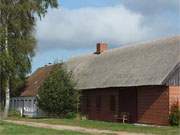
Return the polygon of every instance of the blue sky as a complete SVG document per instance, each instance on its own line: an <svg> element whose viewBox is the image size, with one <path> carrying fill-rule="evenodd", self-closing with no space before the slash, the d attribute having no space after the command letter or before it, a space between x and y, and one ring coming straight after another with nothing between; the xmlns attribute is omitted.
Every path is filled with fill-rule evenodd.
<svg viewBox="0 0 180 135"><path fill-rule="evenodd" d="M50 9L48 13L45 18L40 21L37 21L36 33L38 44L37 43L36 55L33 59L32 67L32 71L34 71L39 67L46 65L44 64L52 63L58 60L62 60L64 61L72 57L88 53L93 53L95 50L95 46L97 42L107 42L110 48L119 47L131 43L141 41L154 39L162 37L170 36L180 34L180 10L179 12L180 5L179 0L154 0L153 2L148 0L80 0L60 0L60 7L57 9Z"/></svg>
<svg viewBox="0 0 180 135"><path fill-rule="evenodd" d="M119 4L120 4L120 0L60 0L61 6L63 6L63 7L72 9L86 7L98 7L109 6L113 6Z"/></svg>

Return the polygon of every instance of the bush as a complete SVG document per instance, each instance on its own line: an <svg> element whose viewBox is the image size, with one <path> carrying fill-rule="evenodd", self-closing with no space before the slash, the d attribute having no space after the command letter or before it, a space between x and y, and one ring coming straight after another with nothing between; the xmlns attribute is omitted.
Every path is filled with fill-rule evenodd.
<svg viewBox="0 0 180 135"><path fill-rule="evenodd" d="M11 117L21 117L21 116L20 112L14 110L10 110L12 111L9 111L8 116Z"/></svg>
<svg viewBox="0 0 180 135"><path fill-rule="evenodd" d="M180 111L178 105L178 103L174 104L173 104L171 108L171 112L169 117L169 121L172 126L179 126L180 118Z"/></svg>
<svg viewBox="0 0 180 135"><path fill-rule="evenodd" d="M68 119L72 119L76 118L77 114L74 112L70 112L66 114L65 118Z"/></svg>
<svg viewBox="0 0 180 135"><path fill-rule="evenodd" d="M71 118L73 113L77 112L77 108L79 100L79 93L75 88L75 83L73 80L72 73L67 71L62 65L59 65L55 64L52 71L48 77L44 82L42 86L41 86L39 90L37 100L38 98L38 106L45 112L51 116L63 117L68 116L69 118L71 114Z"/></svg>

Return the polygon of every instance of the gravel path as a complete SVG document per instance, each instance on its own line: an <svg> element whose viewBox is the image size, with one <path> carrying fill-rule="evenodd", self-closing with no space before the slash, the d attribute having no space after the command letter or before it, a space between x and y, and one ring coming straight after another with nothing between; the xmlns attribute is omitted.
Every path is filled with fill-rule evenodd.
<svg viewBox="0 0 180 135"><path fill-rule="evenodd" d="M144 134L136 133L120 132L113 131L109 130L104 130L94 129L86 128L75 126L58 125L47 124L43 123L32 122L22 121L9 120L5 120L5 122L14 123L14 124L23 125L35 127L44 128L59 130L67 130L79 132L86 133L94 135L101 134L107 134L122 135L146 135Z"/></svg>

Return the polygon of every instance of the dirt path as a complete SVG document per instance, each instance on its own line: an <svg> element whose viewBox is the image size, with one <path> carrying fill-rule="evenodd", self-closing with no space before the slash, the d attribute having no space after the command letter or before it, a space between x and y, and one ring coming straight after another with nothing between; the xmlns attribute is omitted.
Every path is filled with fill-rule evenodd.
<svg viewBox="0 0 180 135"><path fill-rule="evenodd" d="M79 132L86 133L94 135L101 134L108 134L123 135L146 135L144 134L134 133L122 132L118 132L109 130L105 130L93 129L80 127L74 126L59 125L55 125L42 123L32 122L22 121L6 120L5 121L7 122L16 124L21 125L31 126L34 127L45 128L59 130L67 130Z"/></svg>

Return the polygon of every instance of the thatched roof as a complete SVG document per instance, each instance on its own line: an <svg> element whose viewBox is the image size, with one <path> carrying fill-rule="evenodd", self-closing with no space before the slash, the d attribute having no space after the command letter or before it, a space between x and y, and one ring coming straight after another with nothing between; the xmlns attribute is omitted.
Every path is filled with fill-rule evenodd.
<svg viewBox="0 0 180 135"><path fill-rule="evenodd" d="M93 54L77 57L73 58L66 63L69 70L72 70L74 74L74 78L76 79L77 83L77 88L80 89L107 88L105 87L124 87L133 86L156 85L161 85L168 75L179 62L180 64L180 36L171 37L138 44L135 44L130 46L122 47L110 50L107 51L99 55Z"/></svg>
<svg viewBox="0 0 180 135"><path fill-rule="evenodd" d="M41 85L42 85L44 81L48 76L51 71L53 66L44 66L46 67L42 67L40 68L36 71L28 78L27 83L25 87L23 93L22 91L21 96L36 96L38 94L38 90Z"/></svg>
<svg viewBox="0 0 180 135"><path fill-rule="evenodd" d="M88 89L100 88L113 87L127 87L134 86L157 85L164 85L163 83L169 74L180 62L180 36L175 36L173 37L165 38L148 42L141 43L109 50L98 55L93 53L88 55L73 58L66 62L65 64L70 71L73 71L74 78L77 82L77 89L83 90ZM35 96L37 93L40 86L48 75L52 69L52 66L47 66L37 70L28 80L27 86L21 96Z"/></svg>

